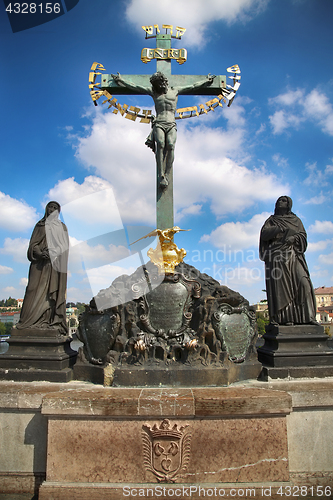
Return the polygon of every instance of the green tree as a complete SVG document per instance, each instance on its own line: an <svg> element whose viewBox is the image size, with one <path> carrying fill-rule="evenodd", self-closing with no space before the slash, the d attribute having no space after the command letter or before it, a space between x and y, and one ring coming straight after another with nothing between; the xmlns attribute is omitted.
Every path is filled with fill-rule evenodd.
<svg viewBox="0 0 333 500"><path fill-rule="evenodd" d="M78 302L76 303L77 311L76 309L75 313L77 316L85 311L85 304L80 302Z"/></svg>
<svg viewBox="0 0 333 500"><path fill-rule="evenodd" d="M6 331L6 335L9 335L11 332L12 326L13 328L13 323L9 322L7 322L3 325L5 325Z"/></svg>
<svg viewBox="0 0 333 500"><path fill-rule="evenodd" d="M6 327L4 323L0 322L0 335L6 335Z"/></svg>
<svg viewBox="0 0 333 500"><path fill-rule="evenodd" d="M10 297L6 300L5 305L7 307L13 307L17 306L17 300L13 298Z"/></svg>
<svg viewBox="0 0 333 500"><path fill-rule="evenodd" d="M265 335L265 327L268 323L269 325L269 320L265 318L263 314L259 312L256 313L257 318L258 334L262 336L264 333Z"/></svg>

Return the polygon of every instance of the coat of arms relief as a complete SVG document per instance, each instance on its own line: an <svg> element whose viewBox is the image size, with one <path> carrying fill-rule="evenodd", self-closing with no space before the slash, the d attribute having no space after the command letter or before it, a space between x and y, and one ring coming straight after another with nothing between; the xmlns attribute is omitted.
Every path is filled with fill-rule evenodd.
<svg viewBox="0 0 333 500"><path fill-rule="evenodd" d="M189 463L190 457L191 434L188 425L181 426L176 423L172 424L168 419L164 419L159 425L155 423L153 426L147 425L142 425L142 437L144 464L146 470L154 475L158 482L175 483L182 473L186 471Z"/></svg>

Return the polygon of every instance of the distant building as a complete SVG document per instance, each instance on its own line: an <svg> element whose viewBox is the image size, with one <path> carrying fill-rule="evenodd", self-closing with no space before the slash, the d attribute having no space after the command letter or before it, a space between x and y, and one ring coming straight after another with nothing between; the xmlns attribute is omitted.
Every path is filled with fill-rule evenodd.
<svg viewBox="0 0 333 500"><path fill-rule="evenodd" d="M16 325L18 322L20 318L20 312L1 312L0 315L0 322L5 323L13 323L13 325Z"/></svg>
<svg viewBox="0 0 333 500"><path fill-rule="evenodd" d="M23 303L23 299L17 299L17 306L18 308L22 308Z"/></svg>
<svg viewBox="0 0 333 500"><path fill-rule="evenodd" d="M265 318L267 319L269 318L268 305L267 300L262 300L256 304L254 304L255 310L257 312L262 313Z"/></svg>
<svg viewBox="0 0 333 500"><path fill-rule="evenodd" d="M316 299L316 304L317 308L316 315L316 320L325 327L325 330L329 329L331 336L333 333L333 287L327 287L323 286L315 289L314 291Z"/></svg>
<svg viewBox="0 0 333 500"><path fill-rule="evenodd" d="M329 305L333 305L333 287L329 287L321 286L323 287L315 288L314 292L316 298L317 308L320 307Z"/></svg>
<svg viewBox="0 0 333 500"><path fill-rule="evenodd" d="M76 333L79 322L78 323L78 318L75 312L78 309L75 307L71 307L70 304L67 304L66 311L66 318L67 324L69 331L69 335L72 336Z"/></svg>

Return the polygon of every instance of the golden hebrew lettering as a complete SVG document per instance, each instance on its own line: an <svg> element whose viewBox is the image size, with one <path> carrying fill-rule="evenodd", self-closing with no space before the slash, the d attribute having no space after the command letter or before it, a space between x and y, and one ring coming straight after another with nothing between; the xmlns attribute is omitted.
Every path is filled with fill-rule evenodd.
<svg viewBox="0 0 333 500"><path fill-rule="evenodd" d="M146 30L146 33L150 35L153 34L153 26L151 25L149 26L142 26L142 28L145 32Z"/></svg>
<svg viewBox="0 0 333 500"><path fill-rule="evenodd" d="M153 115L151 110L142 110L140 115L140 108L133 106L119 104L116 99L106 90L102 90L97 87L101 85L101 82L95 83L96 76L103 74L95 70L105 71L104 67L101 63L93 62L89 76L89 82L90 94L95 106L97 106L97 100L103 95L107 98L101 104L109 103L108 109L114 107L113 113L117 114L119 111L122 116L133 121L140 117L140 123L150 123ZM233 80L234 86L228 85L220 89L221 94L204 104L199 104L199 112L197 106L176 109L179 116L175 116L176 120L198 116L215 110L218 106L223 107L222 101L230 106L240 85L240 77L240 70L238 64L228 68L226 71L236 73L228 78ZM176 59L179 64L185 62L187 55L186 49L160 49L162 48L150 49L146 48L142 50L141 59L148 63L152 58L169 59ZM148 33L153 29L153 26L143 26L142 28ZM180 34L186 32L184 28L176 27ZM172 29L172 25L163 25L163 28ZM158 25L154 25L154 26L159 32Z"/></svg>
<svg viewBox="0 0 333 500"><path fill-rule="evenodd" d="M173 32L173 25L170 25L164 24L163 23L162 28L167 30L170 29L170 33L172 36Z"/></svg>
<svg viewBox="0 0 333 500"><path fill-rule="evenodd" d="M125 104L124 103L123 108L118 102L115 106L115 108L117 109L113 110L114 115L118 113L118 110L122 116L127 112L128 106L129 105Z"/></svg>
<svg viewBox="0 0 333 500"><path fill-rule="evenodd" d="M94 62L91 67L91 71L95 71L97 69L100 71L105 71L105 69L103 65L99 63L95 62Z"/></svg>
<svg viewBox="0 0 333 500"><path fill-rule="evenodd" d="M142 114L145 116L142 118L141 117L140 123L150 123L151 119L151 110L142 110Z"/></svg>
<svg viewBox="0 0 333 500"><path fill-rule="evenodd" d="M223 107L218 98L215 98L205 103L207 107L211 110L214 110L217 106L221 105L219 106Z"/></svg>
<svg viewBox="0 0 333 500"><path fill-rule="evenodd" d="M90 90L90 94L93 101L96 101L97 100L103 95L103 91L99 90L92 90L91 92Z"/></svg>
<svg viewBox="0 0 333 500"><path fill-rule="evenodd" d="M189 112L191 113L189 117L193 116L193 112L195 112L195 115L198 116L199 116L199 113L197 109L197 106L193 106L191 107L180 108L175 111L178 112L181 119L184 118L183 115L184 113Z"/></svg>
<svg viewBox="0 0 333 500"><path fill-rule="evenodd" d="M125 118L129 119L133 121L135 121L137 117L139 112L140 112L140 108L134 106L130 106L129 110L135 112L133 113L128 112L125 116Z"/></svg>
<svg viewBox="0 0 333 500"><path fill-rule="evenodd" d="M89 82L94 82L96 77L96 74L94 72L90 72L89 75Z"/></svg>
<svg viewBox="0 0 333 500"><path fill-rule="evenodd" d="M156 33L160 33L159 25L157 24L154 25L142 26L142 28L148 35L152 35L153 33L153 28L157 29L156 30Z"/></svg>
<svg viewBox="0 0 333 500"><path fill-rule="evenodd" d="M104 94L108 99L112 99L113 96L106 90L104 90ZM108 101L103 101L106 102Z"/></svg>
<svg viewBox="0 0 333 500"><path fill-rule="evenodd" d="M238 74L240 73L240 69L238 65L234 65L232 66L228 68L227 67L227 72L232 73L237 73L235 74L239 73Z"/></svg>
<svg viewBox="0 0 333 500"><path fill-rule="evenodd" d="M115 97L114 100L113 98L111 102L110 100L110 105L108 107L109 110L112 106L116 107L116 104L117 100Z"/></svg>
<svg viewBox="0 0 333 500"><path fill-rule="evenodd" d="M186 29L184 28L178 27L177 25L176 30L176 38L180 38L186 31Z"/></svg>
<svg viewBox="0 0 333 500"><path fill-rule="evenodd" d="M225 104L226 100L222 94L218 95L217 98L221 101L222 100ZM220 105L223 107L221 103Z"/></svg>

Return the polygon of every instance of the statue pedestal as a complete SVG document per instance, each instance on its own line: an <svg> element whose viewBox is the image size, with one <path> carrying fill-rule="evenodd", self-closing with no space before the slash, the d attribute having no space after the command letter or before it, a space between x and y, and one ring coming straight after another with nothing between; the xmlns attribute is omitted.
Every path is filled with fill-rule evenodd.
<svg viewBox="0 0 333 500"><path fill-rule="evenodd" d="M40 487L38 500L71 500L76 497L82 500L114 500L126 497L173 498L202 498L206 489L207 496L212 496L212 491L219 492L213 497L234 496L234 489L256 488L259 499L263 484L269 484L272 490L289 482L288 451L286 417L291 412L291 397L287 392L264 389L230 387L226 388L161 389L155 388L99 388L88 386L84 389L49 393L43 398L42 413L48 422L47 463L46 480Z"/></svg>
<svg viewBox="0 0 333 500"><path fill-rule="evenodd" d="M73 372L72 368L75 362L78 353L70 348L71 339L68 337L59 333L57 329L36 329L32 328L19 330L13 327L9 341L9 349L5 354L1 355L0 362L0 380L32 381L69 382L73 377Z"/></svg>
<svg viewBox="0 0 333 500"><path fill-rule="evenodd" d="M333 350L328 345L329 338L324 332L324 328L319 325L296 325L292 326L274 325L267 325L266 332L263 336L265 343L262 347L258 348L258 359L263 365L260 379L266 380L269 378L284 378L321 377L333 376Z"/></svg>
<svg viewBox="0 0 333 500"><path fill-rule="evenodd" d="M122 387L163 387L167 388L174 387L206 387L227 386L235 382L253 379L257 379L261 371L261 366L257 359L248 359L242 363L236 364L226 360L223 366L214 365L204 366L177 365L173 364L168 367L163 364L160 366L154 364L150 365L131 365L115 366L109 365L105 367L101 366L96 366L78 361L74 367L74 380L87 381L107 386Z"/></svg>

